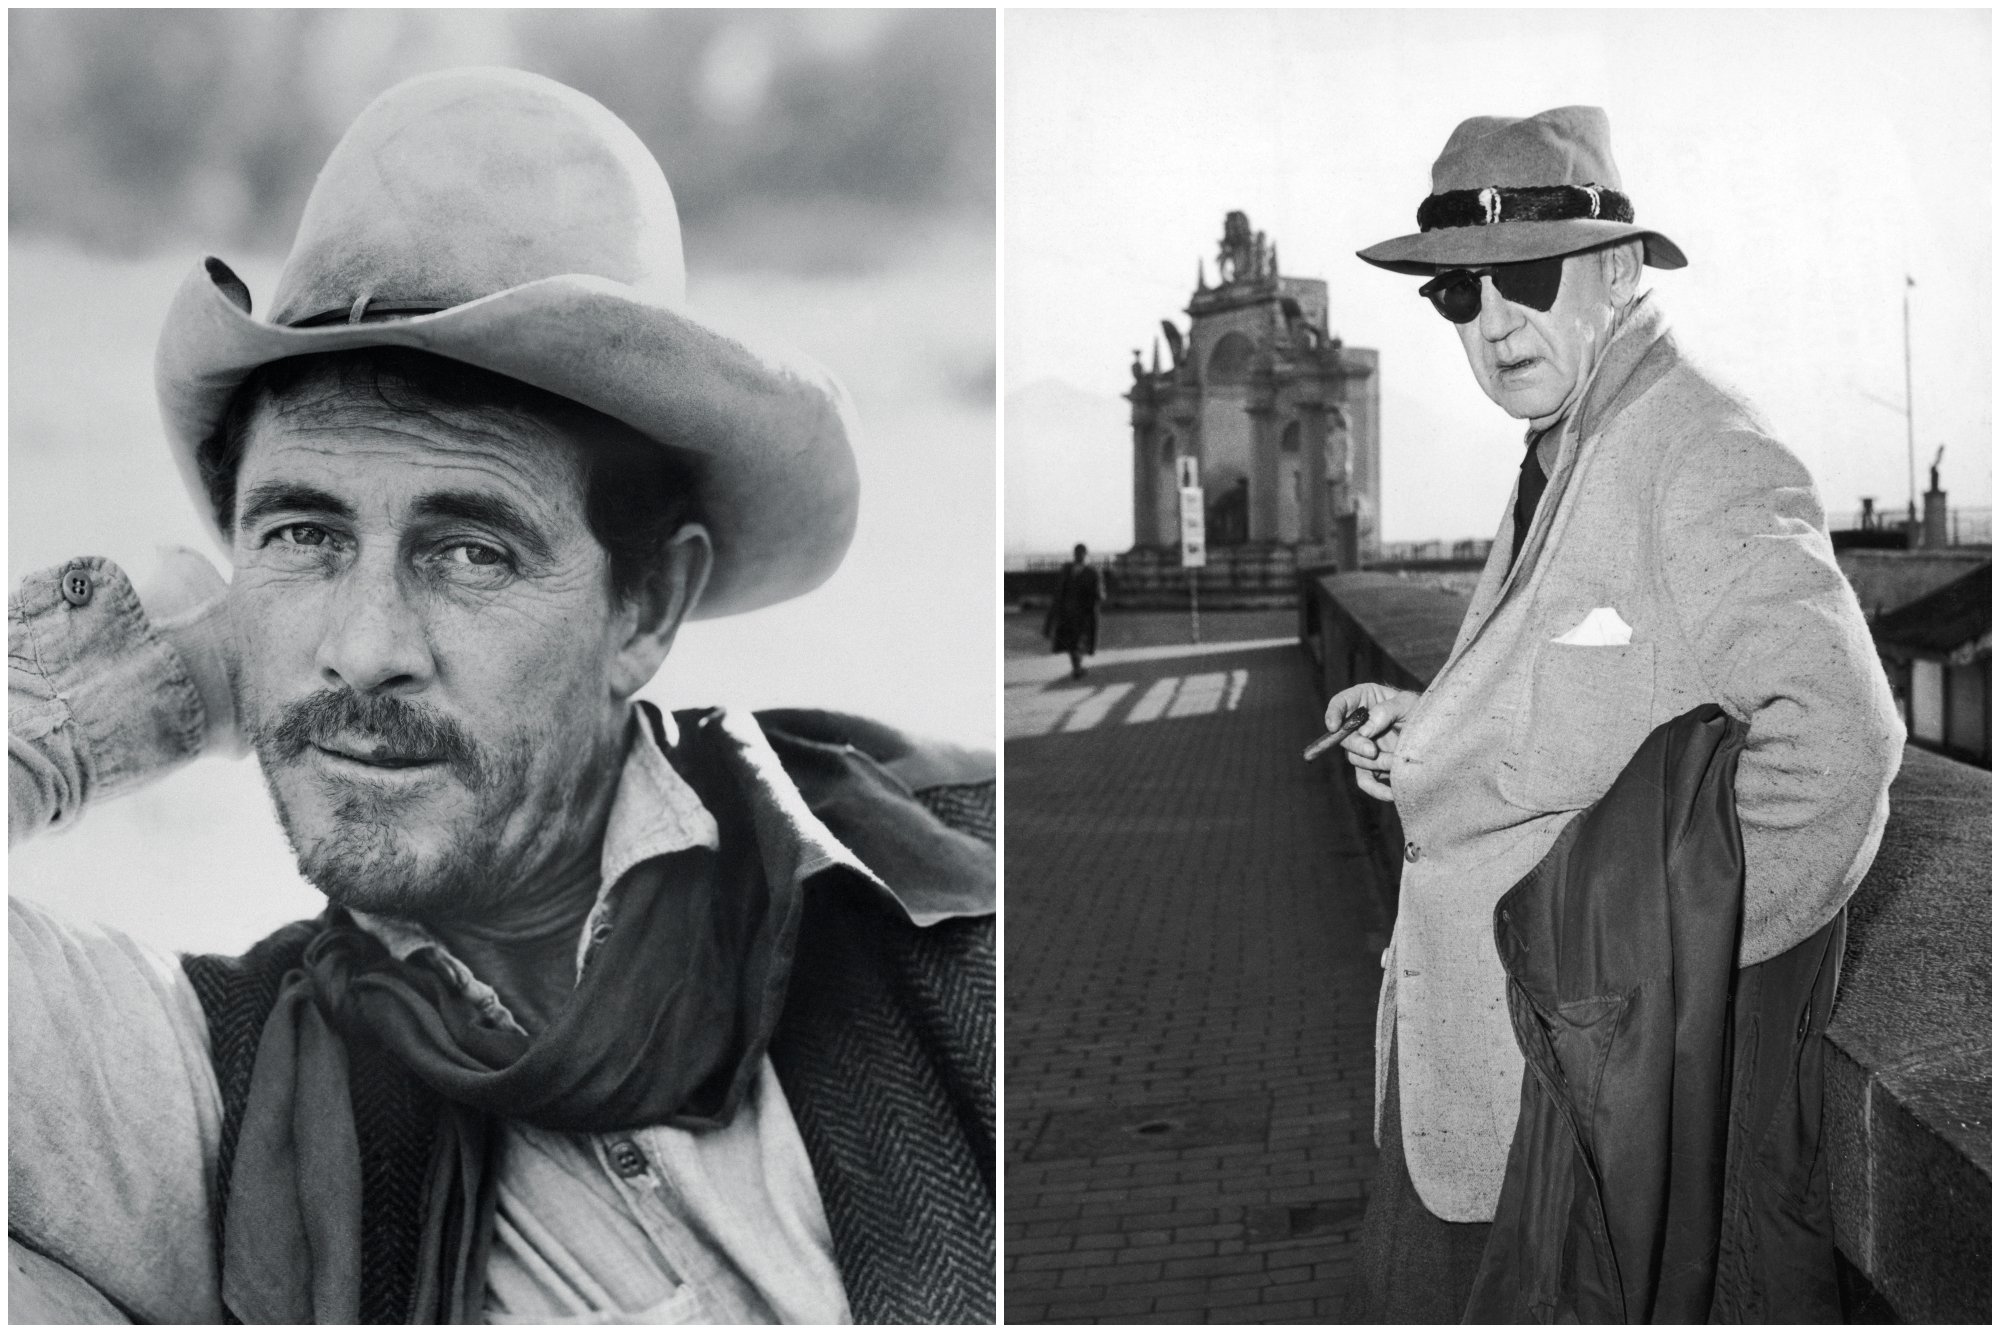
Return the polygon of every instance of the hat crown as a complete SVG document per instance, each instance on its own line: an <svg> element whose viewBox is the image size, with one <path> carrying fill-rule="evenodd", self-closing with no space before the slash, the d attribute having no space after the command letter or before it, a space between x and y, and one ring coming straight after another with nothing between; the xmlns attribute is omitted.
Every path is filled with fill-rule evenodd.
<svg viewBox="0 0 2000 1333"><path fill-rule="evenodd" d="M1432 169L1432 194L1494 186L1512 188L1591 185L1614 190L1623 190L1611 152L1608 117L1600 107L1574 106L1549 110L1527 118L1475 117L1458 124Z"/></svg>
<svg viewBox="0 0 2000 1333"><path fill-rule="evenodd" d="M467 68L428 73L390 88L363 110L331 153L311 192L273 301L271 320L283 325L351 309L360 301L379 308L446 308L560 273L609 278L676 305L686 296L678 210L659 164L630 128L597 101L552 80L510 68Z"/></svg>

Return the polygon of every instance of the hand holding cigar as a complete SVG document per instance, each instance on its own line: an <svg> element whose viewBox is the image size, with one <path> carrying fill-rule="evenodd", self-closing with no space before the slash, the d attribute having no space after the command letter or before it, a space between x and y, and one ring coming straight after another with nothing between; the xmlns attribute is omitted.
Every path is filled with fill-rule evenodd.
<svg viewBox="0 0 2000 1333"><path fill-rule="evenodd" d="M1364 705L1349 712L1338 728L1328 732L1304 749L1303 759L1309 763L1338 744L1368 720L1369 712Z"/></svg>

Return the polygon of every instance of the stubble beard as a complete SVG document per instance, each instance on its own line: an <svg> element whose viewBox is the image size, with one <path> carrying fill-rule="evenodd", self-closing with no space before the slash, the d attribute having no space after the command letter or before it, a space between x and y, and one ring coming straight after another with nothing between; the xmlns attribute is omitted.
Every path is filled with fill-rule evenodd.
<svg viewBox="0 0 2000 1333"><path fill-rule="evenodd" d="M268 755L259 747L260 768L302 876L336 905L354 910L415 920L476 914L485 903L505 900L509 877L501 842L506 816L521 804L526 785L525 763L514 759L491 767L494 781L476 788L454 783L472 799L447 817L412 812L401 797L327 780L317 783L318 791L297 800L289 797L280 774L291 768L294 781L315 782L294 760ZM307 802L324 805L321 812L308 816L299 807ZM430 837L417 837L417 821Z"/></svg>
<svg viewBox="0 0 2000 1333"><path fill-rule="evenodd" d="M603 736L574 730L553 721L492 746L480 744L458 724L427 708L327 691L283 706L250 732L265 782L302 876L337 906L433 924L489 918L507 910L602 832L601 822L620 767L622 730ZM317 775L307 768L306 752L317 737L343 729L401 744L415 738L447 755L443 810L423 798ZM570 756L569 764L553 771L534 767L551 756ZM509 830L509 820L533 804L532 823ZM558 704L549 715L558 719L566 711Z"/></svg>
<svg viewBox="0 0 2000 1333"><path fill-rule="evenodd" d="M251 732L262 775L302 876L335 904L355 910L415 919L474 914L486 903L505 899L509 880L502 843L508 814L520 807L527 794L536 740L517 736L499 754L475 742L462 726L426 705L388 697L362 696L343 690L325 690L279 707ZM441 756L446 787L425 797L378 789L310 771L312 746L338 736L374 738L388 745ZM444 809L432 805L441 793Z"/></svg>

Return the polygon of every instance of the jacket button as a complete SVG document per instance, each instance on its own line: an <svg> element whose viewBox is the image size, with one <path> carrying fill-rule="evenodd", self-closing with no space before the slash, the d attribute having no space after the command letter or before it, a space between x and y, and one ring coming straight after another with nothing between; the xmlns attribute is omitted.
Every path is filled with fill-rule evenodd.
<svg viewBox="0 0 2000 1333"><path fill-rule="evenodd" d="M613 1167L622 1178L630 1179L645 1174L648 1168L644 1154L631 1140L621 1139L612 1144L609 1151Z"/></svg>
<svg viewBox="0 0 2000 1333"><path fill-rule="evenodd" d="M1421 850L1415 842L1406 842L1405 857L1407 862L1414 863L1420 859Z"/></svg>
<svg viewBox="0 0 2000 1333"><path fill-rule="evenodd" d="M70 605L81 608L87 605L93 596L94 586L88 571L77 569L66 572L61 579L61 591L64 598Z"/></svg>

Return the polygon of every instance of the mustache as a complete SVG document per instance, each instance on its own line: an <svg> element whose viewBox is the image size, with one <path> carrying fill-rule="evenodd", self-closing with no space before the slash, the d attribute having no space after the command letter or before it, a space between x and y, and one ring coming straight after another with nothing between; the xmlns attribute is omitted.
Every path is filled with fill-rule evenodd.
<svg viewBox="0 0 2000 1333"><path fill-rule="evenodd" d="M294 760L311 747L354 749L357 744L366 746L372 755L430 760L445 763L468 785L478 789L487 785L492 772L478 747L460 724L439 712L398 696L361 694L345 689L326 689L284 705L274 724L260 730L255 739L260 752L279 759Z"/></svg>

